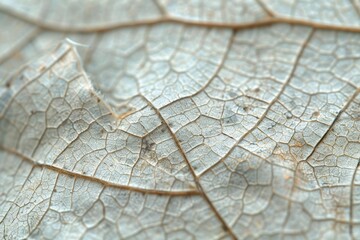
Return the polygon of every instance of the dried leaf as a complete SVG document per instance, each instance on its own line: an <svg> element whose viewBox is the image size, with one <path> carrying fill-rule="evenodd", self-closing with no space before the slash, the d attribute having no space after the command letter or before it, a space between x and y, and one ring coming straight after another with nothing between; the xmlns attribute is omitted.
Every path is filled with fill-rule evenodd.
<svg viewBox="0 0 360 240"><path fill-rule="evenodd" d="M78 1L0 0L0 162L0 239L299 239L356 239L360 237L360 173L358 169L360 157L360 3L356 1L257 0L209 1L136 0L132 1Z"/></svg>

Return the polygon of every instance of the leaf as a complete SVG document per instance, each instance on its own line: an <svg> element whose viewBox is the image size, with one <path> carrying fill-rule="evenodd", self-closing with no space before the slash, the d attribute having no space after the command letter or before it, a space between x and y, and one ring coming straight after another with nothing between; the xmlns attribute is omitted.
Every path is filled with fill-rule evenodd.
<svg viewBox="0 0 360 240"><path fill-rule="evenodd" d="M0 33L0 239L289 239L356 239L360 237L360 173L358 169L360 157L360 47L360 4L356 1L286 1L282 0L204 1L70 1L0 0L0 21L3 29Z"/></svg>

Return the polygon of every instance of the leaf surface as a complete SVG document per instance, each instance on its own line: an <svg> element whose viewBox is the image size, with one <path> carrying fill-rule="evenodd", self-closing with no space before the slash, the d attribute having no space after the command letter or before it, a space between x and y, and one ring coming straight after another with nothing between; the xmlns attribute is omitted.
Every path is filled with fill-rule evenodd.
<svg viewBox="0 0 360 240"><path fill-rule="evenodd" d="M6 239L277 239L355 239L360 237L360 175L358 170L360 155L360 34L359 3L355 1L250 1L89 1L84 4L76 1L14 1L0 0L0 21L4 29L0 35L0 237Z"/></svg>

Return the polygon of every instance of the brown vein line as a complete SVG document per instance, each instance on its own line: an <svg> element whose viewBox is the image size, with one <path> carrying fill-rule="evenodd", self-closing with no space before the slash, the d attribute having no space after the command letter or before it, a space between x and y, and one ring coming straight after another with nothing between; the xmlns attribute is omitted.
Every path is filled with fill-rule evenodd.
<svg viewBox="0 0 360 240"><path fill-rule="evenodd" d="M306 163L309 159L314 153L318 146L322 143L324 139L331 130L338 119L341 115L348 107L356 97L359 93L360 92L360 88L355 91L355 92L349 99L344 106L339 112L336 116L326 132L323 135L320 139L316 144L313 149L309 155L304 161L306 161Z"/></svg>
<svg viewBox="0 0 360 240"><path fill-rule="evenodd" d="M359 89L357 89L345 104L339 112L331 123L328 129L327 130L320 139L315 145L313 149L309 155L306 159L297 163L294 173L294 181L295 183L296 174L298 167L301 162L308 162L308 161L320 144L323 142L325 138L331 130L339 118L340 116L349 106L359 93ZM286 224L288 219L291 205L291 201L288 206L288 210L283 226ZM316 179L317 185L320 187L312 190L320 190L320 192L322 192L322 188L319 183L317 177ZM292 197L295 190L295 184L294 182L292 188L291 193L291 197ZM352 214L351 207L352 207L350 204L350 221L351 219ZM350 233L352 232L351 228L351 224L350 227ZM360 163L360 159L358 165L358 167ZM356 172L356 170L355 169L354 176ZM333 187L338 187L339 185L335 186ZM309 166L313 168L311 165Z"/></svg>
<svg viewBox="0 0 360 240"><path fill-rule="evenodd" d="M198 90L196 92L184 97L182 97L176 100L178 102L184 99L190 98L195 96L207 88L218 75L225 63L226 59L227 59L234 41L235 37L235 31L232 31L231 35L228 42L226 50L220 63L218 67L214 73L209 79L204 86L203 86ZM165 108L174 103L175 102L170 102L159 108L160 110Z"/></svg>
<svg viewBox="0 0 360 240"><path fill-rule="evenodd" d="M26 174L25 181L23 181L23 185L21 187L19 191L18 189L16 196L14 198L15 200L19 198L20 195L23 190L26 183L26 181L31 175L34 169L35 168L31 168L28 174ZM4 222L4 221L7 217L10 212L11 211L7 211L5 215L4 215L0 221L0 224ZM21 168L24 163L24 161L20 161L22 162L18 165L16 172L16 174L18 173L19 169L20 168ZM13 206L12 206L8 209L11 210ZM14 187L14 184L13 185Z"/></svg>
<svg viewBox="0 0 360 240"><path fill-rule="evenodd" d="M360 7L358 3L357 4L356 0L350 0L350 1L353 6L355 10L358 15L359 17L360 15Z"/></svg>
<svg viewBox="0 0 360 240"><path fill-rule="evenodd" d="M38 163L33 159L24 155L16 150L7 148L0 146L0 150L1 150L21 158L36 167L44 168L55 172L59 174L63 174L72 177L76 178L80 178L88 181L100 183L106 187L111 187L131 191L157 195L176 196L202 195L199 191L195 191L191 190L187 191L175 191L157 190L140 188L132 186L123 185L106 181L102 179L90 176L84 175L57 167L50 165L46 164Z"/></svg>
<svg viewBox="0 0 360 240"><path fill-rule="evenodd" d="M286 87L289 83L294 74L295 71L299 61L305 49L312 37L315 31L313 28L302 45L293 65L293 67L287 79L283 85L281 89L275 97L269 104L265 111L253 127L248 130L244 135L239 138L230 149L227 154L211 167L201 173L199 177L200 177L222 162L233 152L236 147L240 142L257 128L270 110L273 104L277 101L284 91Z"/></svg>
<svg viewBox="0 0 360 240"><path fill-rule="evenodd" d="M269 9L267 5L261 0L255 0L255 1L263 10L269 17L273 18L275 17L275 13Z"/></svg>
<svg viewBox="0 0 360 240"><path fill-rule="evenodd" d="M201 195L207 203L208 205L214 213L215 215L223 226L226 232L228 232L232 239L237 239L235 235L214 206L206 194L203 190L199 181L199 179L196 174L183 150L179 141L176 136L172 131L169 125L160 112L146 97L142 96L145 101L153 108L159 117L161 121L165 125L172 137L172 138L177 146L189 169L193 177L196 184L197 188Z"/></svg>
<svg viewBox="0 0 360 240"><path fill-rule="evenodd" d="M53 189L53 190L48 198L49 200L49 204L48 202L47 208L45 212L41 217L37 223L36 225L32 226L32 230L30 227L29 229L29 233L27 233L27 237L24 239L29 239L34 232L36 231L43 221L45 217L51 208L52 204L52 200L54 193L54 188L57 186L59 177L59 173L58 173L54 182ZM41 201L43 202L47 200L45 199ZM38 205L41 203L37 203Z"/></svg>
<svg viewBox="0 0 360 240"><path fill-rule="evenodd" d="M167 16L167 12L164 6L157 0L153 0L154 5L157 7L162 16Z"/></svg>
<svg viewBox="0 0 360 240"><path fill-rule="evenodd" d="M354 173L352 177L351 183L350 194L350 204L349 219L350 223L349 224L349 230L350 236L354 239L356 239L353 234L353 224L354 226L353 219L353 215L354 201L354 197L355 179L358 168L359 170L360 164L360 159L359 159L356 167L354 171Z"/></svg>
<svg viewBox="0 0 360 240"><path fill-rule="evenodd" d="M60 53L60 54L48 67L33 78L24 83L24 85L19 88L16 92L6 104L0 113L0 119L5 115L8 108L17 96L19 94L30 84L38 79L51 69L54 65L66 55L71 49L72 48L68 47ZM21 68L10 77L9 83L23 71L29 66L25 65ZM63 45L58 45L56 49L50 53L50 56L51 55L55 55L58 52L59 48ZM47 55L44 56L48 56L49 54ZM36 60L39 61L39 59Z"/></svg>
<svg viewBox="0 0 360 240"><path fill-rule="evenodd" d="M304 161L307 162L314 153L315 151L318 147L320 145L331 130L339 118L342 114L349 106L357 96L360 92L360 88L359 87L349 99L344 106L339 112L327 130L316 144L313 149L309 155ZM358 168L360 164L360 159L354 173L354 174L352 178L352 181L350 193L350 202L349 221L350 219L349 227L349 231L351 236L353 235L353 231L352 227L353 223L352 218L353 217L352 213L353 207L353 202L352 198L353 194L353 184L355 179L354 178ZM320 190L322 189L318 183ZM317 177L316 180L318 182Z"/></svg>
<svg viewBox="0 0 360 240"><path fill-rule="evenodd" d="M84 32L99 32L111 30L119 28L133 27L147 25L152 25L160 23L175 23L202 27L225 28L230 28L235 30L265 26L277 23L281 23L306 26L318 29L332 30L354 32L360 32L360 26L344 26L313 22L308 20L300 19L295 19L281 16L277 17L272 17L251 22L235 23L209 22L202 22L172 17L155 18L144 20L139 20L136 22L121 22L110 24L103 26L78 27L58 26L54 24L41 22L32 17L26 16L5 6L0 4L0 12L14 17L21 20L40 27L47 30L67 32Z"/></svg>
<svg viewBox="0 0 360 240"><path fill-rule="evenodd" d="M328 129L318 142L316 144L313 149L309 155L304 161L307 162L314 153L315 151L318 147L320 145L331 130L339 118L342 114L349 106L357 96L360 92L360 88L359 87L346 103L342 109L339 112L333 121ZM349 218L350 222L349 229L350 235L353 236L353 230L352 228L353 222L352 220L353 216L352 212L353 208L353 189L355 177L357 170L358 169L360 164L360 160L359 160L356 168L352 177L351 187L350 194L350 205ZM320 189L321 191L321 188L319 184Z"/></svg>

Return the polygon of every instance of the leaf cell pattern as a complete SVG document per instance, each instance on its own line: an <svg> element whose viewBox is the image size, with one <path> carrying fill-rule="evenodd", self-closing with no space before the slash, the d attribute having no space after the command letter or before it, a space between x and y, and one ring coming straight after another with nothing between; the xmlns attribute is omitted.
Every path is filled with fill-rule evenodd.
<svg viewBox="0 0 360 240"><path fill-rule="evenodd" d="M360 90L360 3L354 0L332 1L282 0L184 1L162 0L110 1L88 1L84 4L77 1L0 0L0 19L3 29L0 33L0 238L8 239L356 239L360 237Z"/></svg>

